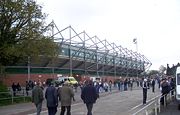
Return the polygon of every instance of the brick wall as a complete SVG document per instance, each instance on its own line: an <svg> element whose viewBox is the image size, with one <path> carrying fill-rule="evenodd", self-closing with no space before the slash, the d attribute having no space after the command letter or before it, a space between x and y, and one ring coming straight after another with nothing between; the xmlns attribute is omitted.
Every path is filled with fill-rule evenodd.
<svg viewBox="0 0 180 115"><path fill-rule="evenodd" d="M14 81L14 83L18 83L22 86L25 86L25 83L28 79L28 75L26 74L10 74L6 75L6 76L1 78L3 82L5 85L10 87ZM55 73L54 77L53 74L31 74L30 76L30 80L35 81L41 80L41 82L43 82L47 80L45 79L52 78L56 78L57 75Z"/></svg>

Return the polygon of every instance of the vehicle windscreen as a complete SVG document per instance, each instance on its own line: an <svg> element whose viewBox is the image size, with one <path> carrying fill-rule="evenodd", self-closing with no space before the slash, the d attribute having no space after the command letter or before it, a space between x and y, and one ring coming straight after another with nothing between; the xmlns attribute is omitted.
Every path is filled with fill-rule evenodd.
<svg viewBox="0 0 180 115"><path fill-rule="evenodd" d="M73 78L69 78L70 81L75 81L75 79Z"/></svg>

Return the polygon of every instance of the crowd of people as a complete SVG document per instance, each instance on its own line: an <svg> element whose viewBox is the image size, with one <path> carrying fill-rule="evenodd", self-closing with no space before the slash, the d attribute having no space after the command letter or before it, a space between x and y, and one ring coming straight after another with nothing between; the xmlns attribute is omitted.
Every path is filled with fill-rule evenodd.
<svg viewBox="0 0 180 115"><path fill-rule="evenodd" d="M47 103L48 113L50 115L55 115L57 111L57 108L59 104L59 100L61 104L61 110L60 115L64 115L65 112L65 110L67 115L71 115L71 108L72 100L75 101L74 94L74 92L71 85L66 81L64 81L63 85L60 87L56 88L51 82L46 84L48 85L48 86L45 92L45 98ZM82 89L81 94L81 98L86 105L87 109L88 110L87 115L92 115L92 111L93 105L96 101L99 96L99 95L97 92L95 87L94 86L92 81L91 80L87 80L89 81L86 81ZM32 92L32 101L35 105L37 110L37 115L41 115L40 114L42 107L42 103L44 99L43 94L43 88L41 87L39 81L33 89Z"/></svg>
<svg viewBox="0 0 180 115"><path fill-rule="evenodd" d="M19 83L17 83L17 84L13 82L11 88L12 86L13 96L16 96L16 92L21 91L21 87Z"/></svg>
<svg viewBox="0 0 180 115"><path fill-rule="evenodd" d="M175 88L175 82L173 78L171 77L164 76L160 77L149 77L139 78L135 77L123 78L116 79L115 81L110 80L98 81L87 80L82 83L81 81L79 84L76 88L69 84L69 82L65 81L63 82L62 86L58 87L55 87L55 86L52 82L46 83L47 87L45 91L45 96L43 92L45 85L46 84L39 82L41 81L35 82L29 81L28 83L26 80L26 86L25 84L27 96L29 96L28 91L32 89L32 101L36 107L37 111L37 115L40 115L43 100L46 99L47 104L48 112L49 115L55 115L57 111L57 108L60 101L61 109L60 115L64 115L64 114L66 110L67 115L71 115L71 106L72 102L70 101L75 101L74 94L75 93L73 89L74 87L77 91L77 87L80 86L81 90L81 98L84 103L85 103L87 110L87 115L92 115L92 111L93 105L99 97L99 94L103 92L110 92L113 90L111 89L116 89L120 91L125 91L129 90L132 91L135 84L136 84L136 87L142 87L143 91L143 104L146 104L147 96L148 89L151 89L154 94L155 92L155 86L161 90L162 95L167 95L170 91L171 90ZM14 96L16 95L15 92L21 90L21 87L19 83L15 84L16 83L12 83L12 88L14 92ZM165 96L161 98L161 104L164 104L165 100L166 100L166 96Z"/></svg>
<svg viewBox="0 0 180 115"><path fill-rule="evenodd" d="M162 97L161 97L160 101L163 106L165 101L166 103L166 97L169 92L170 94L171 89L172 90L172 94L174 93L173 91L175 88L175 81L173 77L167 76L160 76L162 77L158 77L154 78L156 77L148 78L143 78L142 86L143 90L143 104L146 104L147 97L147 93L148 89L152 88L152 92L155 93L155 85L157 82L158 86L156 86L160 89Z"/></svg>

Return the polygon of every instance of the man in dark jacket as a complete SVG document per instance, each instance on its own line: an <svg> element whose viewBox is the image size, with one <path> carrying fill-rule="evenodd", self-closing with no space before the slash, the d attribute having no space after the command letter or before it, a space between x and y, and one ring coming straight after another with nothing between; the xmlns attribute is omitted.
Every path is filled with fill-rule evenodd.
<svg viewBox="0 0 180 115"><path fill-rule="evenodd" d="M92 112L93 104L96 102L98 95L94 86L93 87L93 82L92 81L88 81L86 86L82 89L81 98L86 105L87 109L88 110L87 115L92 115Z"/></svg>
<svg viewBox="0 0 180 115"><path fill-rule="evenodd" d="M36 86L33 88L32 93L32 101L35 105L37 110L37 115L41 115L40 114L42 107L42 103L44 98L43 95L43 91L41 87L39 85L39 81Z"/></svg>
<svg viewBox="0 0 180 115"><path fill-rule="evenodd" d="M151 86L152 84L152 91L154 94L155 90L155 79L153 77L152 81Z"/></svg>
<svg viewBox="0 0 180 115"><path fill-rule="evenodd" d="M51 115L55 115L57 111L58 101L58 94L56 88L50 83L47 89L46 88L45 97L47 101L48 114Z"/></svg>
<svg viewBox="0 0 180 115"><path fill-rule="evenodd" d="M166 103L167 94L168 94L170 90L170 86L168 82L167 83L167 79L162 79L161 86L162 90L161 91L163 97L161 99L161 103L163 106L165 101Z"/></svg>
<svg viewBox="0 0 180 115"><path fill-rule="evenodd" d="M143 84L142 82L143 94L143 104L146 104L147 96L147 91L148 87L147 83L147 79L144 79Z"/></svg>

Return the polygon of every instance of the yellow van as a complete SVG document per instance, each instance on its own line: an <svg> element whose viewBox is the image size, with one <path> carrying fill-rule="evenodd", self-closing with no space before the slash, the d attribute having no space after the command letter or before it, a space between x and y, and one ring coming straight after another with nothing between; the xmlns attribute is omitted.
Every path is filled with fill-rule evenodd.
<svg viewBox="0 0 180 115"><path fill-rule="evenodd" d="M77 80L73 77L68 77L68 81L71 82L69 83L73 85L78 84Z"/></svg>
<svg viewBox="0 0 180 115"><path fill-rule="evenodd" d="M57 81L61 82L68 81L69 84L73 85L77 85L78 84L77 80L73 77L59 77Z"/></svg>

